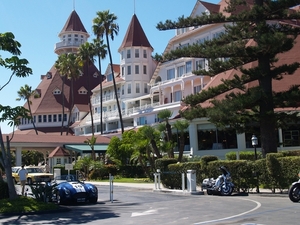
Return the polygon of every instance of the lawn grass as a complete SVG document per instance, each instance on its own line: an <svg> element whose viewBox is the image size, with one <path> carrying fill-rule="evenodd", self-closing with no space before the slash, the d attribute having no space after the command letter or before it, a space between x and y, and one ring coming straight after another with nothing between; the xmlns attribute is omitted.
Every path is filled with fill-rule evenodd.
<svg viewBox="0 0 300 225"><path fill-rule="evenodd" d="M53 203L47 203L35 200L35 199L23 196L18 196L17 198L11 201L8 199L1 199L0 202L0 213L24 213L33 212L48 211L55 210L59 208L59 206Z"/></svg>

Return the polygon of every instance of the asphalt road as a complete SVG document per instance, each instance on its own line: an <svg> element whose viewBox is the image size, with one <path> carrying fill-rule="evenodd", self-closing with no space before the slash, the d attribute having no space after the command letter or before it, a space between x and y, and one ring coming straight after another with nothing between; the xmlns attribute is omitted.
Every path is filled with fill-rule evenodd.
<svg viewBox="0 0 300 225"><path fill-rule="evenodd" d="M113 202L110 201L110 191L109 186L102 186L98 186L99 192L99 196L98 203L94 205L89 204L66 206L63 207L70 210L48 214L4 216L0 216L0 224L6 225L11 224L34 224L38 225L55 224L83 224L94 225L119 224L123 225L136 224L155 224L178 225L202 224L219 225L268 225L299 224L300 218L300 203L292 203L287 196L283 197L266 197L253 194L248 196L232 196L228 197L201 195L182 195L167 193L153 192L152 190L118 186L114 187L113 196Z"/></svg>

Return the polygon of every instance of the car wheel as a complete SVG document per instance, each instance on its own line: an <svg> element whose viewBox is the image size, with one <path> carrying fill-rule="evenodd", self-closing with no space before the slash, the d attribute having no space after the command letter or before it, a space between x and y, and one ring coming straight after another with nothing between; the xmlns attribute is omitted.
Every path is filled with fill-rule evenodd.
<svg viewBox="0 0 300 225"><path fill-rule="evenodd" d="M28 178L27 181L28 185L32 185L33 183L31 178Z"/></svg>
<svg viewBox="0 0 300 225"><path fill-rule="evenodd" d="M96 198L91 198L89 199L90 203L96 204L98 199Z"/></svg>

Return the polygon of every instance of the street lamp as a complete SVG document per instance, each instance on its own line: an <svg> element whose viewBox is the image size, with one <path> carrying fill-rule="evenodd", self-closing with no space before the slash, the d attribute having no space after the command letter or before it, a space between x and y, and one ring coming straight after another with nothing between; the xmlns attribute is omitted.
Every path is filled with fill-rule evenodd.
<svg viewBox="0 0 300 225"><path fill-rule="evenodd" d="M258 141L257 137L253 134L251 139L252 143L253 148L254 146L255 154L255 160L257 160L257 153L256 146L258 145Z"/></svg>

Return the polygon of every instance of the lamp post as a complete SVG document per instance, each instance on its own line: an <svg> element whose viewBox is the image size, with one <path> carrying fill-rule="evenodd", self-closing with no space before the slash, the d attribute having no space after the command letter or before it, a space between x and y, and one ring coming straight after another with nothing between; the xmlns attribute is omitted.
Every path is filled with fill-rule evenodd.
<svg viewBox="0 0 300 225"><path fill-rule="evenodd" d="M253 134L251 139L252 143L253 148L254 146L255 156L255 160L257 160L257 153L256 146L258 145L258 141L257 137ZM256 192L259 193L259 189L258 178L258 174L255 170L255 175L257 180L255 181L257 182L256 187Z"/></svg>
<svg viewBox="0 0 300 225"><path fill-rule="evenodd" d="M253 148L254 146L255 156L255 160L257 160L257 153L256 146L258 145L258 141L257 137L253 134L251 139L252 143Z"/></svg>

